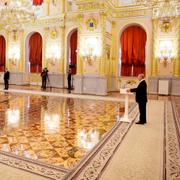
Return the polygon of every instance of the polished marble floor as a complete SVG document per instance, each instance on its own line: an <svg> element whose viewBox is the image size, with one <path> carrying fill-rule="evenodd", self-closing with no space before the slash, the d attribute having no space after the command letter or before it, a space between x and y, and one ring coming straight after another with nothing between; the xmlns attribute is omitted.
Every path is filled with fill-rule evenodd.
<svg viewBox="0 0 180 180"><path fill-rule="evenodd" d="M118 116L122 116L124 112L124 103L100 101L77 99L32 95L22 95L0 92L0 150L20 156L53 165L70 169L76 166L82 159L101 139L115 124Z"/></svg>

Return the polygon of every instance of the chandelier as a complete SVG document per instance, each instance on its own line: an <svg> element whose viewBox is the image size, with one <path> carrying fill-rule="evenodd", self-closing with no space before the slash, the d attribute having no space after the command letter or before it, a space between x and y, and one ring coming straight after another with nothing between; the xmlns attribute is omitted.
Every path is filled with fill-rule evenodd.
<svg viewBox="0 0 180 180"><path fill-rule="evenodd" d="M8 30L12 30L22 28L22 24L29 21L34 20L35 20L35 14L33 6L31 0L1 0L0 3L0 23L1 27L2 27Z"/></svg>
<svg viewBox="0 0 180 180"><path fill-rule="evenodd" d="M180 4L179 0L134 0L135 4L139 5L143 5L148 7L151 8L152 8L153 12L153 18L158 18L162 19L166 18L166 19L171 17L172 18L176 17L180 15L180 13L178 9L180 5Z"/></svg>

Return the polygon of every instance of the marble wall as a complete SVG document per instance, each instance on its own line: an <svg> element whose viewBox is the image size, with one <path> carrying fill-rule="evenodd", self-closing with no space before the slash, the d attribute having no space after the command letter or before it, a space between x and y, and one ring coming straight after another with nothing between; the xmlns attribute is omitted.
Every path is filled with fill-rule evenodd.
<svg viewBox="0 0 180 180"><path fill-rule="evenodd" d="M169 83L169 87L168 92L169 90L168 94L171 95L180 95L180 77L172 77L162 76L158 76L156 77L149 77L148 82L149 86L148 91L150 94L158 94L159 86L159 81L162 80L167 80Z"/></svg>

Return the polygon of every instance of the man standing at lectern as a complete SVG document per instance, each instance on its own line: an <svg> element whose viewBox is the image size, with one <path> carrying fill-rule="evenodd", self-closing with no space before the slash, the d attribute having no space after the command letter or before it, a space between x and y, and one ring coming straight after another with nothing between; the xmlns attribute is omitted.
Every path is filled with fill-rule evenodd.
<svg viewBox="0 0 180 180"><path fill-rule="evenodd" d="M136 94L135 99L136 97L136 102L138 103L139 107L140 117L138 122L135 123L138 124L145 124L146 122L146 112L147 96L147 86L146 82L144 78L144 74L139 74L138 77L139 83L137 87L138 88L134 88L127 91L130 92L128 91L133 92L137 93Z"/></svg>

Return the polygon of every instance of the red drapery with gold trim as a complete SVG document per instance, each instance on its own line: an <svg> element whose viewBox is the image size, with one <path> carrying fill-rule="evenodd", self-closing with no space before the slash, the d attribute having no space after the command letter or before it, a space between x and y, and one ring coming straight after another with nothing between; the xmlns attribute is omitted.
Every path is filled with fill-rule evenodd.
<svg viewBox="0 0 180 180"><path fill-rule="evenodd" d="M0 36L0 72L4 71L5 67L6 52L6 47L5 38L2 36Z"/></svg>
<svg viewBox="0 0 180 180"><path fill-rule="evenodd" d="M136 76L140 73L145 73L145 53L146 37L146 33L141 27L137 26L132 26L125 29L126 30L122 33L121 40L121 46L122 54L121 58L122 62L121 71L121 75L126 76L132 76L130 75ZM132 70L133 67L133 72Z"/></svg>
<svg viewBox="0 0 180 180"><path fill-rule="evenodd" d="M30 37L29 44L30 52L29 56L30 64L30 72L35 73L40 73L42 70L42 38L40 34L39 33L35 33Z"/></svg>
<svg viewBox="0 0 180 180"><path fill-rule="evenodd" d="M76 70L77 58L77 30L73 32L70 38L70 61L71 65L74 65L72 69L72 74L76 74Z"/></svg>
<svg viewBox="0 0 180 180"><path fill-rule="evenodd" d="M43 2L43 0L33 0L33 5L37 6L42 4Z"/></svg>

